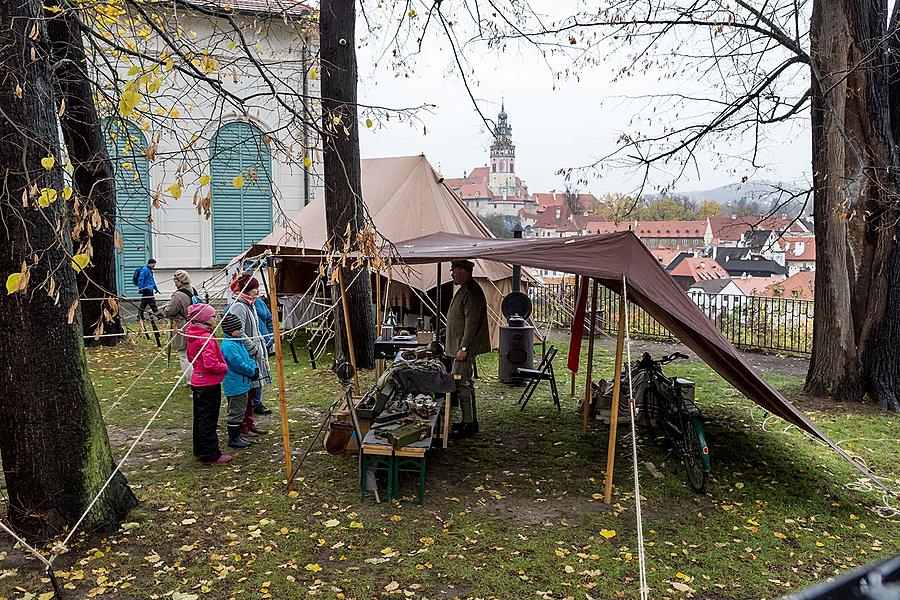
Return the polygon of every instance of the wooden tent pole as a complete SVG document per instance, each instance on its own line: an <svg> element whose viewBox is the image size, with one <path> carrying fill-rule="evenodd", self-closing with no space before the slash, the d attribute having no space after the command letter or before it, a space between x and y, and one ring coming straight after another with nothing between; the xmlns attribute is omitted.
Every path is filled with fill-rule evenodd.
<svg viewBox="0 0 900 600"><path fill-rule="evenodd" d="M593 362L594 354L595 328L597 308L598 284L598 280L594 279L584 278L583 285L588 285L592 280L593 284L591 306L591 317L590 324L588 353L586 371L586 384L585 388L582 415L582 428L584 434L588 431L588 425L591 403L591 390Z"/></svg>
<svg viewBox="0 0 900 600"><path fill-rule="evenodd" d="M344 320L344 325L347 338L349 359L354 369L354 384L356 395L359 396L359 385L358 374L356 366L355 350L350 323L350 319L348 303L342 272L342 269L339 265L337 273L341 296Z"/></svg>
<svg viewBox="0 0 900 600"><path fill-rule="evenodd" d="M618 412L621 390L621 372L622 368L625 330L625 301L623 292L619 300L619 314L615 361L613 397L611 407L607 467L606 472L604 502L610 505L612 497L612 488L618 419Z"/></svg>
<svg viewBox="0 0 900 600"><path fill-rule="evenodd" d="M281 336L281 329L278 309L274 259L270 257L268 265L268 280L270 309L272 314L273 329L278 381L279 401L281 420L281 427L283 442L286 477L289 491L293 491L293 483L291 477L293 472L291 447L286 400L285 380Z"/></svg>
<svg viewBox="0 0 900 600"><path fill-rule="evenodd" d="M381 336L381 321L382 309L381 286L381 278L380 271L376 270L375 275L376 301L376 331L375 335L376 339ZM383 365L383 359L376 359L376 379L381 376Z"/></svg>
<svg viewBox="0 0 900 600"><path fill-rule="evenodd" d="M579 287L581 283L581 277L576 273L574 285L574 309L577 313L578 301L580 296L579 291ZM571 379L570 395L573 399L576 394L576 377L577 371L570 371ZM574 312L573 315L573 322L572 326L573 328L577 325L574 322Z"/></svg>

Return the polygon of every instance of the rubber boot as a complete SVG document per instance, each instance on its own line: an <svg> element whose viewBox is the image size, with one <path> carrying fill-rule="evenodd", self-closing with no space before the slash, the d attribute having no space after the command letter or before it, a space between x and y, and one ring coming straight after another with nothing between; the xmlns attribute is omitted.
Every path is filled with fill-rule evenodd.
<svg viewBox="0 0 900 600"><path fill-rule="evenodd" d="M240 425L233 426L229 425L227 428L228 434L228 446L234 448L245 448L253 444L241 436L240 429Z"/></svg>

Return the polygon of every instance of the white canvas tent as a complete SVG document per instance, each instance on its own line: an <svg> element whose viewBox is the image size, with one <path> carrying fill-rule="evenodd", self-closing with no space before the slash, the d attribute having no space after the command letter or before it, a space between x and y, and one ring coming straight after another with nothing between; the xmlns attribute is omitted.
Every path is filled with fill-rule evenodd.
<svg viewBox="0 0 900 600"><path fill-rule="evenodd" d="M362 194L368 211L380 236L390 242L441 232L489 238L495 237L443 181L423 155L367 159L361 161ZM289 219L287 227L279 227L250 250L249 257L263 250L271 250L275 255L286 257L293 255L315 256L320 254L327 239L324 196L320 196ZM494 262L477 260L473 275L485 292L488 302L492 344L496 347L499 340L500 306L503 296L512 290L511 267ZM409 307L414 296L410 288L424 292L436 287L436 269L434 265L418 265L394 270L387 305ZM449 263L441 267L442 285L450 281Z"/></svg>

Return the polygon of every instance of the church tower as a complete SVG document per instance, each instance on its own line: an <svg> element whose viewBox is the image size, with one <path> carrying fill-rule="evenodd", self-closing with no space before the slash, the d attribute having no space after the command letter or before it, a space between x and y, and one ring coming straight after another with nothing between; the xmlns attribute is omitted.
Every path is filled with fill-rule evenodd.
<svg viewBox="0 0 900 600"><path fill-rule="evenodd" d="M488 186L493 194L498 197L513 197L517 195L514 164L515 160L515 147L512 141L512 129L508 122L508 116L505 110L505 106L502 102L494 133L494 140L490 148L491 169Z"/></svg>

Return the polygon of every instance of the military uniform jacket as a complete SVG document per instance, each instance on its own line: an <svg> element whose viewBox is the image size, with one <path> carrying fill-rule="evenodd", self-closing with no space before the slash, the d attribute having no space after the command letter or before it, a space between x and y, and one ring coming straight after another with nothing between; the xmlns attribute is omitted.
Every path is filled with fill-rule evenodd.
<svg viewBox="0 0 900 600"><path fill-rule="evenodd" d="M483 291L478 283L471 278L467 283L461 286L453 297L447 315L446 354L453 357L464 346L471 357L491 351L487 314L486 299Z"/></svg>

